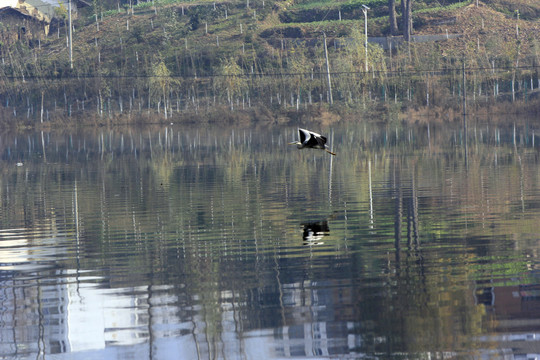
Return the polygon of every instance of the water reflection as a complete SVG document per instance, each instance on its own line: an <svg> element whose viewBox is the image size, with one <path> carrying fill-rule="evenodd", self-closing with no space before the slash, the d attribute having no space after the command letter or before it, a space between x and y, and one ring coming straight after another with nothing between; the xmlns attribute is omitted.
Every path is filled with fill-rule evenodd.
<svg viewBox="0 0 540 360"><path fill-rule="evenodd" d="M302 234L303 244L308 246L319 245L324 245L324 238L330 235L330 231L329 222L330 222L337 218L339 214L338 214L337 210L330 215L321 219L316 221L310 221L301 223L303 229Z"/></svg>
<svg viewBox="0 0 540 360"><path fill-rule="evenodd" d="M540 176L533 131L471 124L467 128L430 125L417 127L349 125L333 128L335 159L318 152L283 150L297 128L277 128L262 132L246 129L149 128L0 136L0 289L1 357L49 357L192 358L396 357L463 356L538 353L537 325L540 313L538 267Z"/></svg>
<svg viewBox="0 0 540 360"><path fill-rule="evenodd" d="M320 245L324 244L323 239L324 237L329 235L330 230L328 225L328 221L325 220L317 222L311 222L302 224L303 226L303 232L302 237L305 245L310 245L308 246L316 245Z"/></svg>

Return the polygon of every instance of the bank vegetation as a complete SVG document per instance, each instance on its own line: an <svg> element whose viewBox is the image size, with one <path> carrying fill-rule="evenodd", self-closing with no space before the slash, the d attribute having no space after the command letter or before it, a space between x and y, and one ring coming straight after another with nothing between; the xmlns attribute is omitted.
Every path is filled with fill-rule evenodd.
<svg viewBox="0 0 540 360"><path fill-rule="evenodd" d="M428 0L412 3L412 33L410 41L391 35L388 2L376 0L363 2L369 6L367 28L369 41L366 49L364 16L360 2L257 1L187 2L163 0L122 5L96 1L92 8L83 9L73 26L72 62L69 53L68 31L52 32L45 41L20 41L0 47L0 110L3 126L15 127L95 125L157 122L178 123L320 122L329 123L343 119L389 121L400 120L404 115L424 115L450 121L462 115L464 98L468 114L535 113L540 109L540 6L526 0L516 1L517 12L502 3L473 1L449 2L444 6ZM402 18L401 6L396 6L398 20Z"/></svg>

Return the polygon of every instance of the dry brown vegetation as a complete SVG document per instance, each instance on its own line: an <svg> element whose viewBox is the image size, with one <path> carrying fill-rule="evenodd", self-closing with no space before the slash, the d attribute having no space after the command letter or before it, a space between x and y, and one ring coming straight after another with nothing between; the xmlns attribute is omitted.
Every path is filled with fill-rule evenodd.
<svg viewBox="0 0 540 360"><path fill-rule="evenodd" d="M535 1L525 0L509 3L492 1L419 10L413 13L415 35L456 34L460 37L441 41L410 44L390 53L375 46L368 47L369 72L364 74L363 20L356 8L341 21L328 17L323 21L300 23L283 23L284 14L295 9L295 2L253 3L247 9L244 3L189 3L167 3L110 14L96 19L91 16L81 17L75 28L73 71L68 66L65 36L62 32L41 44L26 44L1 49L5 64L0 75L0 92L5 98L0 105L8 118L4 123L28 126L42 123L76 124L70 119L84 117L83 123L101 125L154 122L177 122L196 123L317 122L329 124L342 119L357 118L387 121L398 117L399 112L440 115L445 119L452 119L461 112L462 62L468 70L466 86L470 105L468 111L485 113L497 108L502 101L513 111L536 111L540 38L539 4ZM388 29L383 10L374 9L369 24L369 34L386 34ZM322 34L327 33L328 50L334 105L330 101ZM342 3L337 3L328 3L334 13ZM320 8L313 8L317 14L327 14ZM520 20L513 11L517 9L521 12Z"/></svg>

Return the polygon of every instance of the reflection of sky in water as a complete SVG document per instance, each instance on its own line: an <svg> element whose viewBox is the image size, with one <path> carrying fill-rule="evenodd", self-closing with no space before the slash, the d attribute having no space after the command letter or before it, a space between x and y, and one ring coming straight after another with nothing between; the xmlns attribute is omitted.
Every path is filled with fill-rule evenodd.
<svg viewBox="0 0 540 360"><path fill-rule="evenodd" d="M62 239L56 237L42 238L39 232L30 231L27 229L17 228L19 229L6 229L0 230L0 271L36 271L54 266L54 262L65 249L61 247ZM33 236L38 239L35 245L32 240Z"/></svg>
<svg viewBox="0 0 540 360"><path fill-rule="evenodd" d="M26 296L21 299L11 298L4 289L1 301L2 307L14 306L18 310L13 314L2 312L0 319L4 325L0 331L3 341L0 350L3 355L18 354L23 357L46 349L51 358L141 358L178 359L206 358L212 354L219 353L218 358L236 358L240 354L249 359L261 358L268 359L327 356L335 354L366 355L362 350L367 344L373 347L387 343L390 339L383 337L372 338L365 333L371 333L373 325L368 322L337 321L332 317L328 318L335 301L333 292L327 290L329 285L309 282L282 285L284 308L292 311L289 324L276 329L262 328L242 332L237 317L242 304L234 301L236 295L229 291L223 291L220 295L219 319L214 319L220 328L220 333L213 334L202 304L193 307L195 315L187 320L178 315L185 310L178 306L178 298L170 293L172 286L143 286L130 288L110 289L101 288L102 279L73 270L55 272L59 279L56 285L41 285L26 281ZM539 333L508 332L503 334L477 336L475 340L486 356L494 356L498 353L489 349L495 344L509 346L537 346ZM24 299L29 296L37 296L37 304ZM522 298L510 289L509 293L519 302ZM13 321L17 321L17 332L10 329ZM3 288L11 288L11 282L3 282ZM501 290L498 296L505 296Z"/></svg>
<svg viewBox="0 0 540 360"><path fill-rule="evenodd" d="M56 285L39 285L39 281L25 281L24 298L33 297L37 304L12 297L5 291L1 301L3 307L11 306L16 308L15 314L3 313L0 319L5 325L0 332L3 340L0 350L3 355L14 355L27 356L45 349L51 358L93 358L122 357L147 358L151 355L160 359L192 359L218 352L228 358L243 354L248 358L277 358L298 355L328 355L328 348L339 348L342 352L347 346L358 345L360 338L351 334L347 337L329 337L326 326L332 326L334 331L343 325L336 323L332 325L322 321L309 324L286 326L277 333L271 329L261 329L248 331L239 338L236 308L242 305L232 302L235 296L230 292L225 291L219 296L222 300L219 323L223 331L211 344L208 340L208 324L203 313L187 320L178 316L182 311L176 305L178 298L168 293L172 286L146 286L116 289L102 289L100 283L103 279L83 275L88 272L66 270L54 272L58 278ZM298 306L305 294L303 288L311 284L284 284L284 301L287 307ZM324 310L324 304L311 304L308 311L317 312L317 306ZM12 283L4 282L3 287L11 287ZM15 321L17 326L16 332L11 329ZM349 323L349 327L353 329L355 324ZM197 306L195 310L201 311L201 306Z"/></svg>
<svg viewBox="0 0 540 360"><path fill-rule="evenodd" d="M1 221L6 227L0 231L0 355L35 358L38 353L50 358L304 358L406 354L432 356L478 350L488 358L494 351L537 349L540 343L537 336L540 296L537 255L540 194L536 159L525 147L516 161L514 147L478 145L466 169L454 145L440 157L425 149L437 147L435 128L429 144L422 144L422 133L407 137L404 130L396 154L383 145L393 132L369 134L336 128L337 157L330 162L327 154L264 146L285 143L294 136L294 128L258 140L255 132L233 132L223 137L149 132L114 135L110 132L82 139L72 138L66 143L52 137L46 147L49 164L36 159L26 145L11 145L3 185ZM375 139L370 151L349 150L343 139ZM305 176L317 169L317 176ZM23 159L24 166L13 165Z"/></svg>

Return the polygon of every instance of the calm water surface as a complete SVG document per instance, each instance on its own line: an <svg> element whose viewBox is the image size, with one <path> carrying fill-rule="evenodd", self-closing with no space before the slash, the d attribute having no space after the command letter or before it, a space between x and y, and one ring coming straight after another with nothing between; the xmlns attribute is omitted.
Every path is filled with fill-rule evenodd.
<svg viewBox="0 0 540 360"><path fill-rule="evenodd" d="M285 144L294 139L296 127L250 129L164 128L47 132L0 136L0 357L27 359L263 359L310 358L534 358L540 355L540 178L538 129L529 124L506 128L477 123L464 132L459 126L372 126L349 124L323 130L332 142L336 157L321 151L297 149Z"/></svg>

